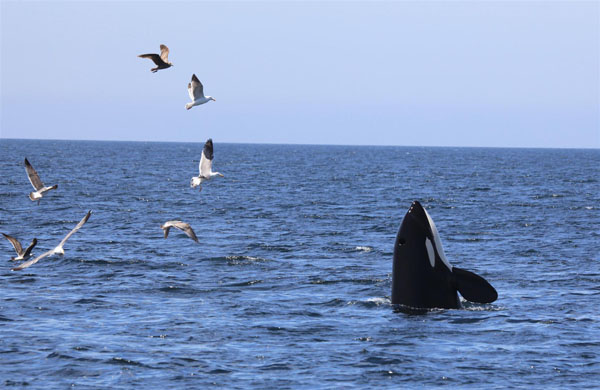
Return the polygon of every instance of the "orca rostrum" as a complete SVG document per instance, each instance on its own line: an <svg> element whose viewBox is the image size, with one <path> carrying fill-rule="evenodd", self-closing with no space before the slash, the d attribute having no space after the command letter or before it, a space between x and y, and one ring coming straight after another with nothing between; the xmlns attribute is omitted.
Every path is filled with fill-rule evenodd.
<svg viewBox="0 0 600 390"><path fill-rule="evenodd" d="M413 308L460 308L461 306L457 291L468 301L480 303L491 303L497 299L497 292L485 279L474 273L451 265L446 258L436 226L427 212L418 201L414 201L405 216L398 232L394 248L392 283L392 304L404 305Z"/></svg>

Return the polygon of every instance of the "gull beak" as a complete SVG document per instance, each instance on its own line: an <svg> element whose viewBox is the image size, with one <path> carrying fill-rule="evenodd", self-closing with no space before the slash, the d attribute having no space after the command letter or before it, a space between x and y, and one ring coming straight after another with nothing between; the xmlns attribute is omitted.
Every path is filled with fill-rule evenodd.
<svg viewBox="0 0 600 390"><path fill-rule="evenodd" d="M222 177L224 177L224 175L222 174L219 175Z"/></svg>

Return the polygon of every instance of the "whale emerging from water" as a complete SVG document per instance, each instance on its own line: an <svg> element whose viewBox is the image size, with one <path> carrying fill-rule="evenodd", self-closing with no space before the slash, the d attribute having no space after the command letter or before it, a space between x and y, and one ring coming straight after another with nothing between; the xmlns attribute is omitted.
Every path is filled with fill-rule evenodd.
<svg viewBox="0 0 600 390"><path fill-rule="evenodd" d="M394 248L392 283L392 304L399 304L414 308L460 308L461 306L457 291L467 300L479 303L491 303L497 299L497 292L484 278L471 272L452 266L446 258L436 226L427 212L418 201L414 201L406 214L399 229Z"/></svg>

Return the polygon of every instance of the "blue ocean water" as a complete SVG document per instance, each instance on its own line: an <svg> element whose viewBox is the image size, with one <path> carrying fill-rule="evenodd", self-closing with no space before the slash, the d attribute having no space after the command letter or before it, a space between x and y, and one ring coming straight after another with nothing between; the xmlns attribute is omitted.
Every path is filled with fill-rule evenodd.
<svg viewBox="0 0 600 390"><path fill-rule="evenodd" d="M188 187L190 178L196 174L203 144L9 140L0 140L0 230L28 243L38 237L37 255L55 246L89 209L94 211L88 223L67 242L65 257L48 257L24 271L11 271L13 251L8 241L0 243L3 265L0 270L0 387L54 389L196 389L217 388L238 389L495 388L592 389L600 384L600 150L313 146L222 144L216 138L214 168L226 176L205 184L202 193ZM401 221L412 200L420 200L436 223L450 263L483 275L498 291L499 299L489 306L464 302L464 309L412 314L395 311L390 303L393 242ZM44 196L39 206L26 197L31 190L22 164L27 156L46 184L60 187ZM190 222L201 241L198 245L176 230L165 241L160 225L171 218Z"/></svg>

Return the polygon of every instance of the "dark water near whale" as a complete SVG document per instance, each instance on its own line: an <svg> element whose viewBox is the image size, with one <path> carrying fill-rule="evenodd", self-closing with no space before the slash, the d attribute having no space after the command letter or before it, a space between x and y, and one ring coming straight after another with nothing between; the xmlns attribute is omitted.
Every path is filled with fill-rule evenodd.
<svg viewBox="0 0 600 390"><path fill-rule="evenodd" d="M10 272L12 249L4 238L0 250L0 387L52 389L165 389L474 388L599 388L600 376L600 150L539 150L515 149L251 145L221 144L215 139L215 168L227 177L207 183L200 194L189 187L203 144L0 140L0 230L29 243L35 235L38 239L37 255L53 247L91 208L94 213L86 225L66 243L66 256L46 258L23 272ZM496 287L500 298L491 305L466 304L462 310L434 310L422 316L393 311L390 300L393 240L404 214L414 199L422 200L437 225L450 263L480 273ZM27 156L47 185L58 183L60 188L46 195L39 206L27 199L31 188L22 165ZM189 221L202 241L198 245L176 230L165 240L158 225L171 218Z"/></svg>

